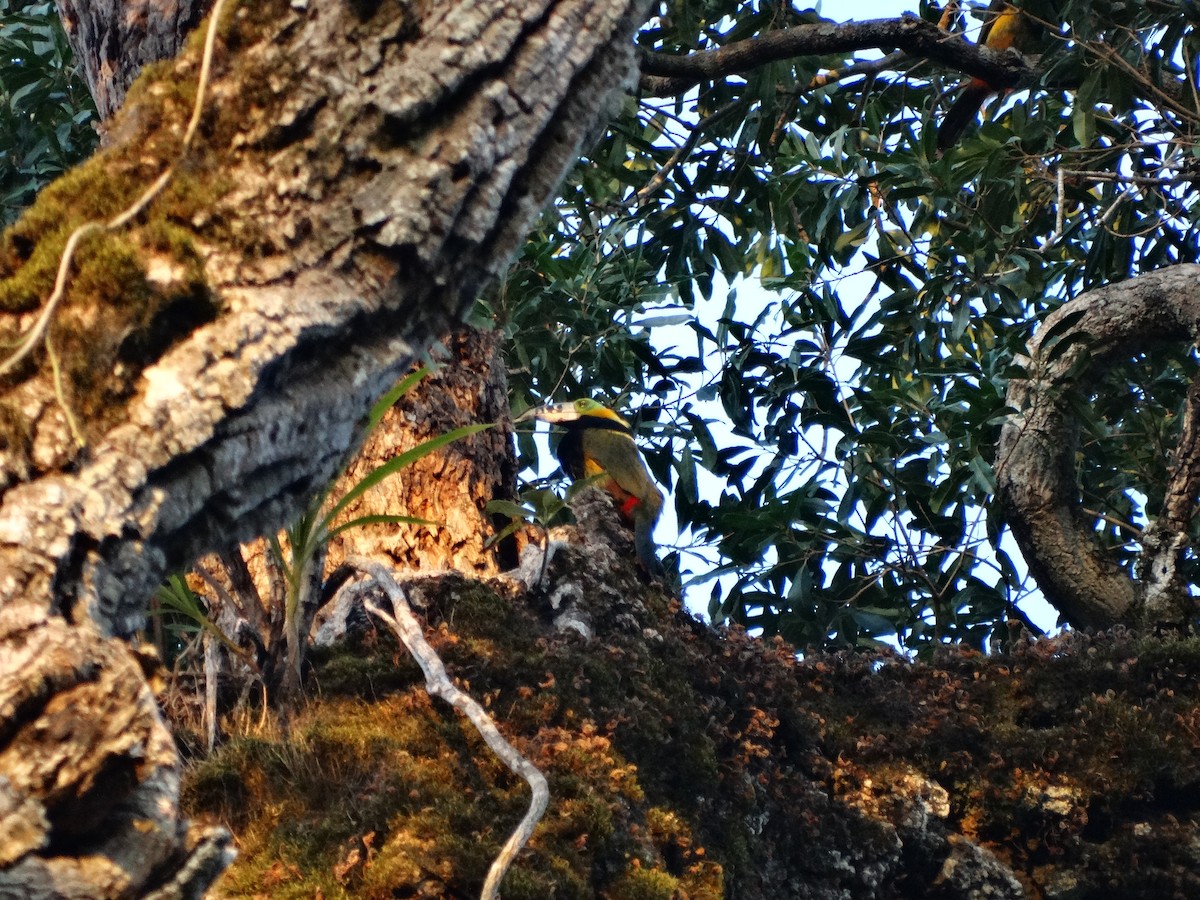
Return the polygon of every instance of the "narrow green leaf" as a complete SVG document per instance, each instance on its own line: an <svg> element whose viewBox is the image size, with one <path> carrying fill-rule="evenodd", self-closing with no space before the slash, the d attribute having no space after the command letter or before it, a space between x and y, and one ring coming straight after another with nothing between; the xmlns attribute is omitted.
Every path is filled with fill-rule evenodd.
<svg viewBox="0 0 1200 900"><path fill-rule="evenodd" d="M532 515L533 511L525 506L516 502L507 500L494 500L485 505L485 511L491 514L505 515L514 518L525 519Z"/></svg>
<svg viewBox="0 0 1200 900"><path fill-rule="evenodd" d="M367 474L337 502L323 520L326 527L351 503L367 491L388 477L430 454L455 441L493 427L496 423L485 423L464 426L423 442L417 446L394 457Z"/></svg>
<svg viewBox="0 0 1200 900"><path fill-rule="evenodd" d="M375 524L406 524L430 526L440 526L442 523L416 517L402 515L374 514L354 518L329 530L328 537L332 538L352 528Z"/></svg>
<svg viewBox="0 0 1200 900"><path fill-rule="evenodd" d="M375 429L386 413L398 400L415 386L429 371L427 367L423 366L405 377L379 399L372 407L369 414L367 426L368 434Z"/></svg>

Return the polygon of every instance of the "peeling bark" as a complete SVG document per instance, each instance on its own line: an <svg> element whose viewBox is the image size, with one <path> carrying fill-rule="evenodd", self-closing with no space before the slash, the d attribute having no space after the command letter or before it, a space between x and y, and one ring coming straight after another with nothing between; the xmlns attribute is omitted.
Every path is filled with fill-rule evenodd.
<svg viewBox="0 0 1200 900"><path fill-rule="evenodd" d="M1143 535L1139 577L1132 578L1104 554L1081 510L1075 472L1077 425L1065 402L1066 394L1109 363L1165 342L1196 342L1200 335L1200 265L1181 265L1094 290L1063 306L1048 318L1030 344L1029 357L1019 360L1030 376L1011 380L1006 402L1017 411L1003 427L997 458L998 493L1006 505L1009 525L1041 590L1073 626L1105 628L1118 624L1137 625L1181 624L1195 615L1197 607L1180 570L1180 555L1189 542L1187 528L1194 513L1199 451L1194 411L1189 403L1183 440L1177 450L1165 512ZM1055 345L1068 348L1055 355Z"/></svg>
<svg viewBox="0 0 1200 900"><path fill-rule="evenodd" d="M477 575L496 574L500 569L496 550L483 546L494 530L485 506L494 499L511 497L516 476L504 364L499 354L500 333L463 328L450 335L446 355L436 363L436 369L387 412L377 432L369 437L331 494L336 499L393 456L466 424L495 422L498 426L465 438L387 478L345 509L343 520L372 515L407 515L437 523L432 526L381 524L363 526L341 534L330 543L329 568L339 566L348 553L388 562L402 569L453 570Z"/></svg>
<svg viewBox="0 0 1200 900"><path fill-rule="evenodd" d="M128 649L107 639L141 627L147 597L166 572L213 548L279 528L339 467L360 435L366 411L435 336L458 318L481 286L500 272L633 63L631 38L645 3L479 1L454 4L235 4L223 25L199 142L162 197L125 233L81 246L77 275L51 334L65 359L65 400L82 423L88 446L71 445L47 361L25 366L0 384L4 434L0 467L0 765L0 820L28 823L0 848L0 892L83 897L141 896L177 878L170 890L187 895L188 872L201 882L219 867L221 836L189 839L175 809L177 763L174 748ZM172 69L137 87L108 127L109 148L40 199L0 246L0 333L19 333L36 310L44 266L67 228L120 211L173 160L194 89L198 52L194 44ZM100 26L81 15L76 33L120 35L129 24ZM48 666L40 680L24 669Z"/></svg>

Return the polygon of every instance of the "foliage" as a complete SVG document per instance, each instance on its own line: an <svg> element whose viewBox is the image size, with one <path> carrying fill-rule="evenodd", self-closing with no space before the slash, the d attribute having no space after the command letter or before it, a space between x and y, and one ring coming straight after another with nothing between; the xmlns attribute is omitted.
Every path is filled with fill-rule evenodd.
<svg viewBox="0 0 1200 900"><path fill-rule="evenodd" d="M710 612L807 645L866 643L894 633L910 648L957 640L981 647L1033 588L1003 541L1004 515L994 498L996 443L1014 360L1043 316L1087 289L1198 256L1195 218L1196 41L1194 4L1041 2L1022 4L1044 20L1039 80L993 106L944 158L934 152L934 127L963 80L958 72L903 54L812 53L682 85L649 77L570 176L506 282L484 309L507 330L515 407L566 396L600 394L634 407L653 472L673 493L678 520L689 540L676 558L696 593L712 581ZM1086 394L1066 396L1083 418L1085 439L1078 462L1083 503L1118 563L1133 568L1139 527L1156 516L1195 358L1186 348L1140 348ZM91 111L51 4L0 0L0 219L9 220L40 186L92 147ZM681 57L818 21L816 13L769 0L660 0L638 40L644 52ZM933 23L943 12L925 3L918 15Z"/></svg>
<svg viewBox="0 0 1200 900"><path fill-rule="evenodd" d="M336 480L312 499L307 509L282 534L270 537L267 570L271 584L264 596L239 555L220 557L227 576L219 579L199 565L197 574L210 590L198 595L183 574L172 575L155 594L159 607L183 619L170 625L171 630L206 631L250 669L253 678L262 681L275 701L285 706L299 697L308 636L315 615L346 579L346 572L325 573L325 552L331 538L349 530L377 523L437 525L426 520L401 514L356 516L340 522L346 509L372 487L453 442L493 426L489 423L464 426L422 442L395 455L363 476L335 501L329 499ZM378 426L387 410L429 372L421 367L403 379L374 405L366 419L367 434ZM242 645L242 640L253 646L253 654Z"/></svg>
<svg viewBox="0 0 1200 900"><path fill-rule="evenodd" d="M575 497L590 488L598 487L605 477L602 473L573 480L561 496L552 489L544 487L531 487L521 492L516 500L493 500L486 505L485 511L496 518L503 517L509 520L507 524L485 542L487 547L496 546L513 534L526 527L534 527L548 540L547 530L554 526L574 522L571 504ZM544 579L549 558L548 553L543 556L542 574L538 579L538 584Z"/></svg>
<svg viewBox="0 0 1200 900"><path fill-rule="evenodd" d="M175 572L156 590L157 609L153 612L161 617L171 611L184 619L184 624L173 623L171 628L177 632L207 632L232 654L248 659L248 654L217 626L208 615L205 602L192 588L188 583L186 575ZM169 662L172 657L163 653L164 658Z"/></svg>
<svg viewBox="0 0 1200 900"><path fill-rule="evenodd" d="M0 0L0 227L11 223L44 185L90 154L98 139L93 126L97 116L85 84L71 62L72 54L52 3L21 0Z"/></svg>
<svg viewBox="0 0 1200 900"><path fill-rule="evenodd" d="M491 427L491 422L459 427L397 454L365 475L334 503L328 503L333 482L310 502L308 509L286 531L286 551L276 536L271 539L271 551L284 576L285 589L284 610L285 636L287 644L286 695L297 696L300 689L301 671L308 632L314 616L321 604L321 587L324 575L324 552L331 538L351 529L382 523L428 525L437 524L420 518L396 514L363 515L337 523L342 514L353 502L382 481L448 444ZM389 408L428 372L422 367L404 379L375 404L368 417L368 432L378 425Z"/></svg>
<svg viewBox="0 0 1200 900"><path fill-rule="evenodd" d="M1196 33L1191 5L1070 2L1025 6L1046 19L1040 82L997 102L944 158L935 154L935 128L963 76L901 53L878 65L844 52L798 57L683 86L649 78L573 173L489 309L508 330L515 407L590 393L633 403L656 477L673 488L679 523L693 535L680 560L695 590L711 576L707 564L688 565L685 554L703 545L721 554L709 612L809 645L862 643L895 633L910 648L957 640L981 647L1033 588L1002 542L1004 515L994 498L996 447L1013 362L1044 315L1085 290L1200 255L1196 196ZM1142 349L1087 396L1069 397L1083 417L1085 438L1079 463L1084 505L1119 563L1132 567L1137 527L1157 513L1181 403L1196 366L1187 348ZM676 56L730 45L816 20L815 13L763 0L662 0L638 39L642 50ZM942 11L923 4L919 15L936 23Z"/></svg>

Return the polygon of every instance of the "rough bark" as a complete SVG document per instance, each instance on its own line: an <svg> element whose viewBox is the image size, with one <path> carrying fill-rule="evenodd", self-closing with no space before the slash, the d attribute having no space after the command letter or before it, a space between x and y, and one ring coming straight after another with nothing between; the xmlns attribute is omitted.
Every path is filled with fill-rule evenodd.
<svg viewBox="0 0 1200 900"><path fill-rule="evenodd" d="M500 271L632 64L631 36L644 3L481 2L453 4L236 4L223 25L199 142L163 194L127 231L85 240L51 334L63 361L63 400L81 424L87 447L75 446L45 356L5 377L0 402L0 732L3 748L41 747L51 735L79 762L78 786L58 790L32 759L29 775L5 782L3 814L36 823L23 840L5 848L0 886L37 897L39 878L61 896L137 896L169 881L182 855L199 849L186 871L208 873L220 856L187 840L173 805L174 752L129 650L105 637L130 632L142 624L146 599L164 573L209 549L278 528L335 472L360 433L365 411L431 339L459 317L480 286ZM192 103L199 49L195 43L176 65L135 88L108 128L109 147L47 192L0 245L0 332L10 336L29 325L70 226L115 215L170 163ZM44 642L53 670L35 684L20 668L28 647ZM115 682L97 696L71 690L103 672ZM73 732L54 725L69 704Z"/></svg>
<svg viewBox="0 0 1200 900"><path fill-rule="evenodd" d="M1200 266L1180 265L1089 292L1052 314L1031 342L1029 357L1019 361L1029 376L1010 381L1007 403L1017 411L1003 427L997 458L997 489L1007 508L1008 523L1036 580L1048 599L1074 626L1107 628L1117 624L1138 625L1181 624L1194 617L1197 607L1181 568L1182 555L1189 544L1188 528L1194 513L1200 454L1194 401L1188 405L1181 444L1177 448L1164 513L1144 533L1138 577L1131 577L1108 557L1095 541L1090 522L1081 510L1075 471L1077 423L1066 402L1068 393L1115 359L1125 359L1163 342L1192 344L1200 337Z"/></svg>
<svg viewBox="0 0 1200 900"><path fill-rule="evenodd" d="M334 542L332 557L334 566L346 552L361 553L413 568L455 567L462 571L496 572L496 553L482 546L491 528L483 507L489 500L511 493L515 463L508 431L500 429L455 445L453 463L433 460L418 465L401 480L392 479L348 511L348 515L405 514L440 522L442 527L417 531L399 526L373 526ZM425 440L468 422L499 421L507 408L505 379L496 338L463 325L448 337L449 353L435 379L404 400L399 410L388 415L363 446L333 496L390 457ZM145 64L175 57L188 33L212 6L212 0L165 4L97 2L82 5L72 0L61 0L57 6L101 117L106 120L122 105L127 90ZM250 550L250 555L261 557L262 546ZM405 490L420 481L421 491Z"/></svg>
<svg viewBox="0 0 1200 900"><path fill-rule="evenodd" d="M153 695L134 656L121 643L104 638L88 625L76 627L57 617L45 618L32 605L0 607L4 657L0 672L0 895L27 898L80 898L136 896L173 880L188 859L201 878L197 885L185 872L178 886L194 897L231 858L228 834L221 828L199 828L190 833L178 807L179 769L174 740L162 724Z"/></svg>
<svg viewBox="0 0 1200 900"><path fill-rule="evenodd" d="M180 50L186 37L211 7L214 0L113 0L57 0L57 8L77 59L81 65L101 119L106 120L122 105L126 92L144 65L174 57Z"/></svg>
<svg viewBox="0 0 1200 900"><path fill-rule="evenodd" d="M484 546L495 530L484 508L493 499L511 497L516 480L504 363L498 352L501 333L463 327L448 338L446 352L434 371L393 407L347 469L331 495L335 499L388 459L427 440L467 424L495 422L496 427L465 438L389 477L347 508L343 519L372 515L408 515L436 523L430 526L375 524L341 533L330 545L329 568L336 568L348 554L366 555L405 569L439 570L448 569L479 575L494 574L500 570L498 550Z"/></svg>

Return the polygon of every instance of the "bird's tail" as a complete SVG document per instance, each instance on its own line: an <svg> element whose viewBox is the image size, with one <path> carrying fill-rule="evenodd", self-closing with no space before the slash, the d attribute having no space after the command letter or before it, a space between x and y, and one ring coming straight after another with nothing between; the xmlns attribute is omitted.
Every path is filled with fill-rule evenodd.
<svg viewBox="0 0 1200 900"><path fill-rule="evenodd" d="M956 101L952 105L945 116L938 130L937 137L937 152L939 157L956 144L968 125L977 117L985 101L995 90L983 80L972 79Z"/></svg>
<svg viewBox="0 0 1200 900"><path fill-rule="evenodd" d="M663 578L665 574L662 564L658 557L652 535L655 522L651 519L638 517L634 523L634 539L636 553L640 563L649 575L655 578Z"/></svg>

